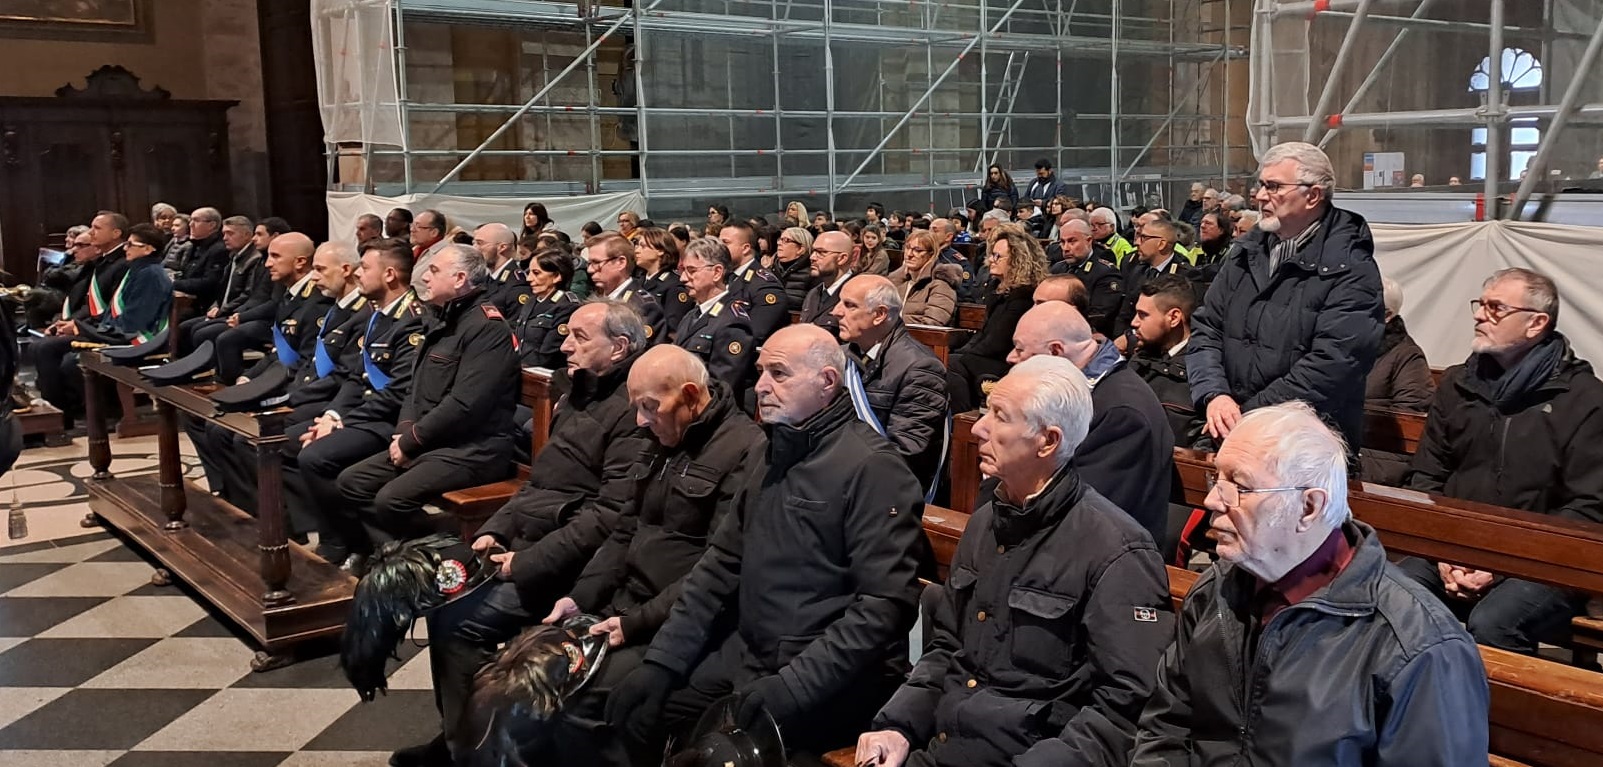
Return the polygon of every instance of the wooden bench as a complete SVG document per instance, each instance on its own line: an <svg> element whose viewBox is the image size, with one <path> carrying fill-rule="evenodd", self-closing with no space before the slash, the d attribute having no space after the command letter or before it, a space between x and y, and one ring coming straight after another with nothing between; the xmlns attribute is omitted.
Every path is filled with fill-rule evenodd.
<svg viewBox="0 0 1603 767"><path fill-rule="evenodd" d="M982 328L986 317L986 308L983 304L973 303L959 303L957 311L957 328L976 331Z"/></svg>
<svg viewBox="0 0 1603 767"><path fill-rule="evenodd" d="M530 468L527 464L518 463L513 477L502 481L444 493L440 498L439 506L458 520L463 540L470 540L482 525L528 481ZM537 368L526 368L522 371L520 401L532 410L531 459L545 446L550 434L553 407L549 391L551 371Z"/></svg>
<svg viewBox="0 0 1603 767"><path fill-rule="evenodd" d="M943 365L947 365L951 349L961 345L972 333L968 330L926 325L911 325L905 325L909 336L930 348Z"/></svg>

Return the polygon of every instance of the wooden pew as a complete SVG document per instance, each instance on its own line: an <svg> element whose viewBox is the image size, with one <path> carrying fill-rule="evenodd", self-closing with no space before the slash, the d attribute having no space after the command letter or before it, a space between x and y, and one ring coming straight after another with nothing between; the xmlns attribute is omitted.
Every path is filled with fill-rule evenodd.
<svg viewBox="0 0 1603 767"><path fill-rule="evenodd" d="M970 336L972 331L928 325L911 325L906 325L909 336L930 348L943 365L947 364L951 349L962 344Z"/></svg>
<svg viewBox="0 0 1603 767"><path fill-rule="evenodd" d="M502 481L445 493L441 497L439 505L458 520L463 538L469 541L485 522L511 498L528 479L530 470L527 464L518 463L513 477ZM537 368L526 368L522 371L521 402L532 410L531 457L538 454L549 438L553 407L549 391L551 371Z"/></svg>
<svg viewBox="0 0 1603 767"><path fill-rule="evenodd" d="M1363 448L1407 455L1415 453L1424 432L1426 417L1423 413L1376 408L1365 408L1362 440Z"/></svg>
<svg viewBox="0 0 1603 767"><path fill-rule="evenodd" d="M983 304L973 303L960 303L958 307L956 324L958 328L977 331L983 326L986 315L986 308Z"/></svg>

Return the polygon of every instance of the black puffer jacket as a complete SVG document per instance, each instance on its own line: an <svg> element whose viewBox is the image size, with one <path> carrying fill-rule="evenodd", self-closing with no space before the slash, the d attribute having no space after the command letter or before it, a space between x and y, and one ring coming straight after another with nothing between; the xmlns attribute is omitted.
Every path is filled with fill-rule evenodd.
<svg viewBox="0 0 1603 767"><path fill-rule="evenodd" d="M1002 362L1013 349L1013 334L1020 319L1033 305L1033 286L1020 286L1005 292L993 292L987 297L985 319L980 329L961 346L953 350L953 353L970 354Z"/></svg>
<svg viewBox="0 0 1603 767"><path fill-rule="evenodd" d="M756 422L741 412L728 386L715 379L711 384L711 403L689 428L678 445L668 448L653 440L651 451L641 456L630 475L636 489L634 514L622 514L612 534L587 564L569 594L583 610L622 616L622 630L629 644L646 644L665 620L681 592L681 583L704 552L709 537L732 507L735 495L761 467L767 439Z"/></svg>
<svg viewBox="0 0 1603 767"><path fill-rule="evenodd" d="M1444 605L1389 564L1372 527L1351 521L1342 529L1355 549L1352 559L1330 584L1274 616L1261 632L1254 657L1244 656L1247 633L1256 621L1249 606L1258 586L1256 577L1228 563L1216 563L1197 581L1181 609L1177 640L1162 654L1155 691L1142 714L1130 767L1219 767L1250 764L1307 767L1461 767L1487 764L1489 695L1481 657L1472 639Z"/></svg>
<svg viewBox="0 0 1603 767"><path fill-rule="evenodd" d="M899 322L882 343L881 352L871 361L862 357L864 350L848 347L856 360L861 363L863 388L871 408L886 431L886 436L896 447L918 480L925 485L933 480L943 455L948 413L948 398L945 381L945 368L928 347L910 337Z"/></svg>
<svg viewBox="0 0 1603 767"><path fill-rule="evenodd" d="M782 680L789 699L780 706L790 712L815 712L853 684L874 675L906 672L907 637L916 615L923 493L914 477L884 439L856 418L849 398L843 390L827 408L798 426L769 425L768 465L758 481L747 486L684 585L681 597L644 658L684 679L703 656L724 641L718 630L730 617L749 650Z"/></svg>
<svg viewBox="0 0 1603 767"><path fill-rule="evenodd" d="M1473 370L1481 365L1481 355L1471 355L1467 363L1451 367L1444 373L1427 418L1426 428L1412 462L1408 482L1409 487L1458 498L1597 523L1603 521L1603 386L1589 363L1576 357L1563 335L1555 332L1543 343L1557 346L1549 351L1558 358L1550 374L1497 404L1487 378Z"/></svg>
<svg viewBox="0 0 1603 767"><path fill-rule="evenodd" d="M218 300L226 270L230 262L230 253L223 242L220 230L208 237L191 240L193 248L173 281L173 290L193 296L197 306L208 306Z"/></svg>
<svg viewBox="0 0 1603 767"><path fill-rule="evenodd" d="M1156 663L1173 635L1173 614L1163 562L1147 533L1082 481L1072 467L1064 467L1042 491L1020 508L994 498L994 480L964 533L934 615L934 638L907 681L875 719L876 729L897 729L935 765L958 767L1045 767L1049 765L1124 766L1134 737L1137 718L1153 687Z"/></svg>
<svg viewBox="0 0 1603 767"><path fill-rule="evenodd" d="M1273 236L1257 229L1236 241L1193 319L1193 334L1186 351L1192 394L1200 411L1219 394L1232 396L1243 411L1293 400L1303 400L1338 427L1349 445L1361 445L1365 383L1380 346L1384 316L1380 274L1373 258L1373 242L1366 221L1355 213L1330 207L1311 241L1271 276L1268 269Z"/></svg>
<svg viewBox="0 0 1603 767"><path fill-rule="evenodd" d="M810 274L810 263L808 258L800 257L789 263L774 259L772 272L782 284L787 300L789 311L800 311L806 298L816 281Z"/></svg>
<svg viewBox="0 0 1603 767"><path fill-rule="evenodd" d="M550 587L552 578L574 578L612 532L626 509L632 514L636 482L630 478L634 465L651 446L647 433L636 425L634 409L629 405L625 381L638 354L624 359L600 377L582 370L569 379L563 370L554 375L553 390L565 392L556 405L549 442L531 461L529 482L479 530L482 534L496 535L514 552L512 580L537 594Z"/></svg>

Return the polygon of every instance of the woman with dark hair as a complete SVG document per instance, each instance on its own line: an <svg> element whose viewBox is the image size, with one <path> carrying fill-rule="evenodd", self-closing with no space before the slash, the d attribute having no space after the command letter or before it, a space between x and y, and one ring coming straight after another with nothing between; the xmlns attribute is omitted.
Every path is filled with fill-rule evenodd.
<svg viewBox="0 0 1603 767"><path fill-rule="evenodd" d="M857 271L863 274L888 275L892 268L890 255L885 247L885 237L884 230L880 224L872 223L864 226L859 236L860 248Z"/></svg>
<svg viewBox="0 0 1603 767"><path fill-rule="evenodd" d="M721 226L729 222L730 218L729 209L723 205L711 205L709 207L706 219L708 226Z"/></svg>
<svg viewBox="0 0 1603 767"><path fill-rule="evenodd" d="M567 291L575 272L572 256L557 248L544 248L533 254L527 267L527 277L533 298L524 306L512 323L520 342L521 365L559 369L566 367L566 358L560 348L567 335L567 321L580 304L579 300Z"/></svg>
<svg viewBox="0 0 1603 767"><path fill-rule="evenodd" d="M1007 200L1011 206L1008 210L1017 210L1019 198L1017 189L1007 171L998 165L992 164L988 169L986 178L982 180L979 198L982 204L983 210L989 210L996 206L996 200Z"/></svg>
<svg viewBox="0 0 1603 767"><path fill-rule="evenodd" d="M759 257L759 263L763 268L771 270L776 258L777 246L780 230L765 223L760 226L754 226L754 232L756 237Z"/></svg>
<svg viewBox="0 0 1603 767"><path fill-rule="evenodd" d="M526 236L556 229L555 223L550 217L545 205L538 202L530 202L525 207L523 214L523 227L519 236Z"/></svg>
<svg viewBox="0 0 1603 767"><path fill-rule="evenodd" d="M685 286L677 273L680 250L678 240L666 230L658 227L648 227L637 230L634 246L635 263L642 276L643 287L656 298L664 313L670 334L677 329L681 320L693 305Z"/></svg>
<svg viewBox="0 0 1603 767"><path fill-rule="evenodd" d="M592 238L600 235L603 231L602 225L595 221L587 221L581 228L585 242Z"/></svg>

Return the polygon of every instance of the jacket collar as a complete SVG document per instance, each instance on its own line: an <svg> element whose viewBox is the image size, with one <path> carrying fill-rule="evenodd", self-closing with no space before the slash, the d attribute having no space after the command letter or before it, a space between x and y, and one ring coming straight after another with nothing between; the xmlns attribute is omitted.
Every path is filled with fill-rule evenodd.
<svg viewBox="0 0 1603 767"><path fill-rule="evenodd" d="M676 450L681 451L689 451L700 450L717 432L721 425L729 419L738 417L746 418L745 414L736 412L732 392L728 385L721 380L713 379L709 382L709 403L705 410L691 423Z"/></svg>
<svg viewBox="0 0 1603 767"><path fill-rule="evenodd" d="M803 460L826 438L847 424L857 420L856 412L845 389L841 388L831 402L822 410L798 425L764 424L769 436L769 464L772 469L783 472Z"/></svg>
<svg viewBox="0 0 1603 767"><path fill-rule="evenodd" d="M598 375L584 369L579 370L571 375L571 386L570 399L577 405L583 405L605 399L617 391L626 382L630 369L642 352L638 352L626 357L605 373Z"/></svg>
<svg viewBox="0 0 1603 767"><path fill-rule="evenodd" d="M847 351L864 371L862 377L864 381L873 380L884 366L892 348L903 338L907 335L905 325L899 320L893 320L892 329L879 344L880 352L877 356L871 359L867 357L868 349L864 349L854 342L847 345Z"/></svg>
<svg viewBox="0 0 1603 767"><path fill-rule="evenodd" d="M1043 489L1019 506L1009 502L992 493L992 528L999 542L1005 545L1016 545L1040 530L1049 528L1058 523L1083 496L1083 485L1071 461L1060 467Z"/></svg>
<svg viewBox="0 0 1603 767"><path fill-rule="evenodd" d="M1356 520L1350 520L1342 526L1342 531L1353 544L1354 551L1351 561L1329 584L1286 610L1310 608L1327 614L1341 616L1359 616L1373 613L1376 609L1380 581L1384 576L1388 560L1384 549L1374 529L1366 524ZM1244 611L1258 584L1256 577L1241 568L1227 565L1230 569L1229 585L1231 589L1230 601Z"/></svg>
<svg viewBox="0 0 1603 767"><path fill-rule="evenodd" d="M1332 205L1327 206L1325 213L1318 223L1319 228L1308 243L1298 251L1293 259L1282 264L1281 268L1294 267L1310 273L1327 275L1344 273L1351 268L1350 254L1356 241L1371 239L1366 221L1357 214ZM1250 234L1238 240L1226 258L1234 257L1244 259L1249 268L1255 256L1263 260L1266 269L1269 255L1278 239L1276 235L1255 229Z"/></svg>

